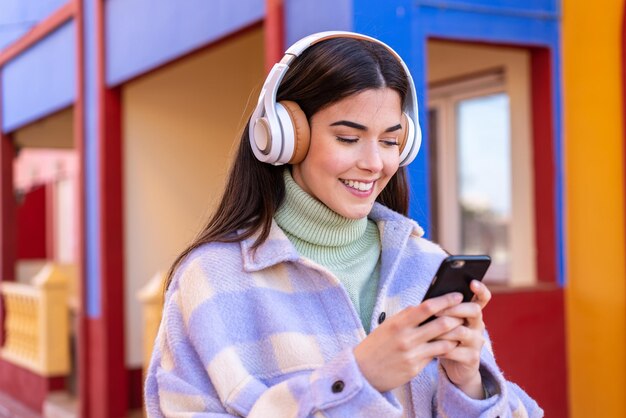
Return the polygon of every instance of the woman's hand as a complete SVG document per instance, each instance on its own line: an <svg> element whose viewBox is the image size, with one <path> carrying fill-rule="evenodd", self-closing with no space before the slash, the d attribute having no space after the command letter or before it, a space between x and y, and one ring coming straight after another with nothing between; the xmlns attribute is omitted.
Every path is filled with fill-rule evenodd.
<svg viewBox="0 0 626 418"><path fill-rule="evenodd" d="M439 356L440 363L444 368L449 379L467 395L476 399L481 399L485 396L479 371L480 359L480 353L485 342L484 335L485 326L483 321L482 310L487 304L491 298L491 293L485 285L475 280L469 285L475 295L471 302L460 304L447 309L439 314L463 320L463 324L438 338L442 341L456 342L458 346L444 354Z"/></svg>
<svg viewBox="0 0 626 418"><path fill-rule="evenodd" d="M442 316L422 326L417 326L432 315L440 315L442 311L450 310L458 307L462 299L461 293L452 293L428 300L417 306L408 307L392 317L378 327L359 344L354 348L354 355L362 373L372 386L381 392L389 391L404 384L414 377L435 357L442 357L453 351L458 344L457 340L438 338L463 324L463 317Z"/></svg>

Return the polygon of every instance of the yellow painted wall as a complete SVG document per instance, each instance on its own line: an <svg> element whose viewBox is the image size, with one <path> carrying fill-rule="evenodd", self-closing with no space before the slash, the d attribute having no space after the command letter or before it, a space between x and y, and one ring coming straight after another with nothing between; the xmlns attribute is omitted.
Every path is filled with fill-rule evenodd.
<svg viewBox="0 0 626 418"><path fill-rule="evenodd" d="M124 186L126 317L126 357L128 366L139 367L142 363L142 333L141 312L137 297L138 290L159 270L167 270L176 256L196 234L207 219L210 209L220 196L237 139L256 100L251 91L259 92L265 75L263 32L261 27L245 32L130 83L123 89Z"/></svg>
<svg viewBox="0 0 626 418"><path fill-rule="evenodd" d="M623 144L621 50L622 0L609 0L598 3L575 0L563 0L563 73L566 205L567 280L566 295L570 409L572 417L626 417L626 306L624 224Z"/></svg>

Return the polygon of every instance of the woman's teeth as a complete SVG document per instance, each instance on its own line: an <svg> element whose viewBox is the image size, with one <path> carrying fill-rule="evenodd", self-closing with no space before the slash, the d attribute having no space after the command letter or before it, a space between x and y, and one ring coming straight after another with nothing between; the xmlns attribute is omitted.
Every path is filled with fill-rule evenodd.
<svg viewBox="0 0 626 418"><path fill-rule="evenodd" d="M368 191L373 187L374 183L375 182L368 182L368 183L356 181L348 180L341 180L343 183L349 187L353 188L360 191Z"/></svg>

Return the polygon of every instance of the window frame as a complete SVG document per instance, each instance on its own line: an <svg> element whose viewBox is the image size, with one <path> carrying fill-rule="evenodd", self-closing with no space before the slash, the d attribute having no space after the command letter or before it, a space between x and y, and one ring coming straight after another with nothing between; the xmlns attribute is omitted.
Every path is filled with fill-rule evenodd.
<svg viewBox="0 0 626 418"><path fill-rule="evenodd" d="M435 110L437 140L436 171L435 175L440 185L446 185L432 192L436 203L438 225L433 225L439 241L447 250L457 254L460 250L460 206L458 202L457 142L458 134L455 118L458 103L465 100L503 93L507 94L509 99L509 120L511 168L511 222L509 228L509 247L511 256L508 265L498 265L494 263L487 274L486 279L494 284L503 284L509 286L525 286L537 284L535 221L535 204L532 127L530 85L530 68L516 68L512 63L506 62L502 67L445 81L438 81L429 87L428 111ZM510 274L505 274L507 266Z"/></svg>

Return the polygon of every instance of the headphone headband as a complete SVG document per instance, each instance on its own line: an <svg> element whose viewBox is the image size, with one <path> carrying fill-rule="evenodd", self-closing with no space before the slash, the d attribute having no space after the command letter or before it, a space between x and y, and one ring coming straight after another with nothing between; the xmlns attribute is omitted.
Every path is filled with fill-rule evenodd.
<svg viewBox="0 0 626 418"><path fill-rule="evenodd" d="M409 88L406 99L407 128L410 132L407 144L400 155L400 166L408 165L418 153L421 143L421 131L418 120L418 108L417 97L413 80L408 68L397 52L380 40L369 36L347 31L325 31L306 36L295 43L287 49L283 58L273 66L262 88L257 105L252 115L249 128L250 143L256 158L263 162L279 165L289 162L294 152L295 140L288 140L289 133L282 128L279 116L277 112L276 97L279 86L291 63L309 47L319 42L333 38L350 38L366 40L383 45L398 61L404 70L408 80ZM280 133L282 145L274 146L274 133ZM262 118L264 119L263 123L258 123Z"/></svg>

